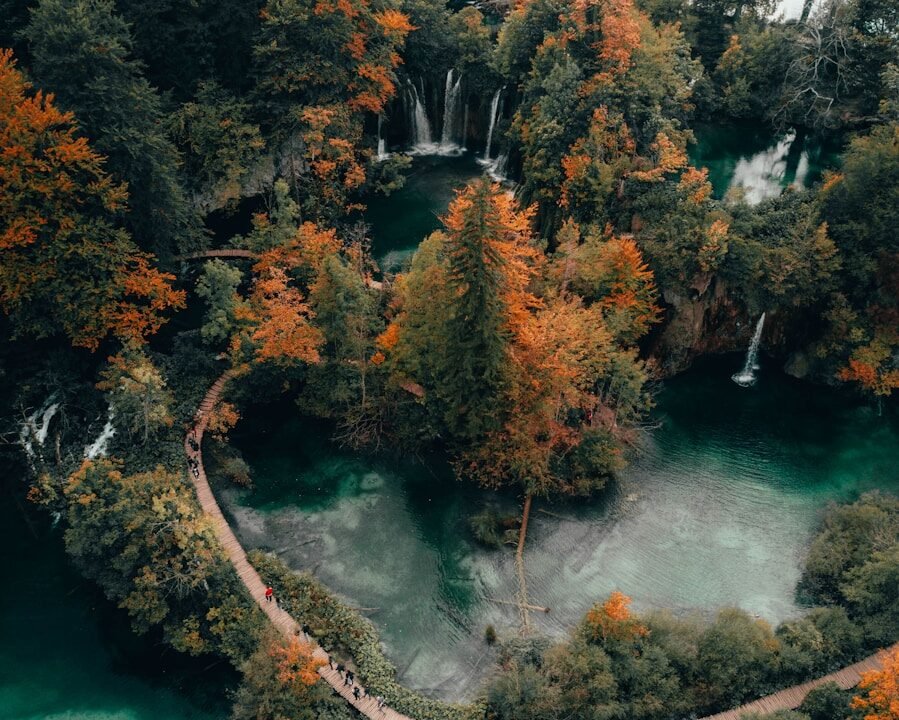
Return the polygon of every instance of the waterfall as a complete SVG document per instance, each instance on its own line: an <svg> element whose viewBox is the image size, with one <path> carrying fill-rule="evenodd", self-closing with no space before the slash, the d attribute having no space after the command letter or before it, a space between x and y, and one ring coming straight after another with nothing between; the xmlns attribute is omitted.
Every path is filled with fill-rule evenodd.
<svg viewBox="0 0 899 720"><path fill-rule="evenodd" d="M60 403L56 401L57 393L53 393L40 408L27 417L20 427L19 442L30 459L35 456L34 441L39 447L43 446L49 433L50 422L60 408Z"/></svg>
<svg viewBox="0 0 899 720"><path fill-rule="evenodd" d="M106 455L108 451L109 442L115 434L116 430L113 423L114 415L113 408L110 406L107 420L100 434L91 445L85 447L84 456L87 459L95 459Z"/></svg>
<svg viewBox="0 0 899 720"><path fill-rule="evenodd" d="M433 151L434 146L431 135L431 129L426 110L423 104L420 96L414 84L409 82L409 92L411 115L412 143L414 150L421 154L426 154Z"/></svg>
<svg viewBox="0 0 899 720"><path fill-rule="evenodd" d="M385 160L389 157L389 153L386 152L386 144L381 135L383 117L380 113L378 116L377 133L377 161L381 162Z"/></svg>
<svg viewBox="0 0 899 720"><path fill-rule="evenodd" d="M754 333L748 348L743 368L740 372L732 376L732 380L739 385L743 387L753 386L756 380L755 371L759 369L757 359L765 318L765 314L763 311L756 325Z"/></svg>
<svg viewBox="0 0 899 720"><path fill-rule="evenodd" d="M506 173L506 168L508 160L508 153L502 153L494 160L487 164L486 173L494 180L498 182L503 182L507 180Z"/></svg>
<svg viewBox="0 0 899 720"><path fill-rule="evenodd" d="M482 159L482 163L486 164L490 163L491 158L490 156L493 134L498 114L500 97L503 89L501 86L495 93L491 102L490 117L484 154Z"/></svg>
<svg viewBox="0 0 899 720"><path fill-rule="evenodd" d="M454 81L454 70L450 69L447 73L445 85L444 110L443 124L439 149L440 154L454 154L459 151L460 147L455 141L459 133L458 123L461 106L461 74Z"/></svg>

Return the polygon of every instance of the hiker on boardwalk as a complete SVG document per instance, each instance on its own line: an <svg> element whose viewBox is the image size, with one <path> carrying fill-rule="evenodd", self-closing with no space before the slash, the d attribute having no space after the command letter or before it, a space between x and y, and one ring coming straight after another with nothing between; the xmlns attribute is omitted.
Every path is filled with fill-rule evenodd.
<svg viewBox="0 0 899 720"><path fill-rule="evenodd" d="M353 684L353 676L351 672L347 671L345 676L344 679L344 686L348 685L352 686Z"/></svg>
<svg viewBox="0 0 899 720"><path fill-rule="evenodd" d="M385 704L385 700L383 696L379 695L376 698L377 708L378 710L383 712L383 709Z"/></svg>
<svg viewBox="0 0 899 720"><path fill-rule="evenodd" d="M274 592L272 587L271 586L267 586L265 592L265 598L267 602L271 602L273 600L274 596Z"/></svg>
<svg viewBox="0 0 899 720"><path fill-rule="evenodd" d="M353 690L353 695L355 700L358 701L360 700L361 696L360 688L357 685Z"/></svg>

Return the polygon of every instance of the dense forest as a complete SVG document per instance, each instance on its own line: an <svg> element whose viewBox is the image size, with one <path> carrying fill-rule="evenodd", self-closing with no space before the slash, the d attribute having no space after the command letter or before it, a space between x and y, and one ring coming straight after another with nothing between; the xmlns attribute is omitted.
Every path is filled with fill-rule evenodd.
<svg viewBox="0 0 899 720"><path fill-rule="evenodd" d="M226 439L247 407L287 397L302 414L329 422L335 442L360 453L445 453L458 480L523 498L522 545L531 500L594 496L612 482L650 422L655 387L705 355L743 349L764 312L767 350L791 375L850 394L889 415L899 383L899 8L895 0L809 0L788 20L771 0L214 0L0 0L0 369L9 488L62 520L67 554L128 616L136 633L154 633L180 652L224 657L243 673L232 711L234 719L344 718L353 713L319 680L309 648L274 637L226 558L185 474L183 439L207 387L227 369L237 380L209 419L206 444L216 473L237 485L251 483L248 465ZM621 592L599 601L563 642L532 635L499 638L498 665L475 703L451 707L398 685L371 626L312 579L260 554L253 562L330 651L355 659L360 679L396 709L416 718L697 718L833 670L899 640L899 503L889 493L873 493L829 510L811 547L798 591L809 612L775 627L733 608L704 623L665 612L634 613ZM439 140L438 149L491 146L504 165L501 183L485 175L462 187L401 272L387 272L375 260L365 204L403 188L418 143ZM739 191L715 194L707 169L690 161L697 123L752 122L840 148L820 182L751 204ZM896 719L898 656L854 694L823 685L781 720ZM482 539L502 533L505 520L487 513L474 522Z"/></svg>

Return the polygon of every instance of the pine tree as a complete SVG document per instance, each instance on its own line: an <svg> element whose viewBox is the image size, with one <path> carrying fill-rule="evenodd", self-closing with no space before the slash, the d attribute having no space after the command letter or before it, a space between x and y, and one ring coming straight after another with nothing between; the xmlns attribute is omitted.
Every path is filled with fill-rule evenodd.
<svg viewBox="0 0 899 720"><path fill-rule="evenodd" d="M40 87L56 94L60 104L75 112L81 126L98 151L108 157L108 170L127 184L133 201L128 226L141 247L161 255L178 250L192 249L200 242L199 226L189 206L179 178L179 155L164 129L164 110L160 96L144 77L141 64L132 58L132 42L128 25L116 12L113 0L41 0L33 10L26 33L33 58L32 69Z"/></svg>

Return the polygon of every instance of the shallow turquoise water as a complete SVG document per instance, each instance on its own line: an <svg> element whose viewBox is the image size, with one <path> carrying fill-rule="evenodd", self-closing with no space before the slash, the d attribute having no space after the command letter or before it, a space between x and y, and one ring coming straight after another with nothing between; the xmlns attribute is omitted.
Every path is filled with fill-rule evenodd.
<svg viewBox="0 0 899 720"><path fill-rule="evenodd" d="M876 486L899 492L899 423L832 391L805 385L764 367L755 388L739 388L729 378L743 360L734 356L705 362L664 385L655 415L662 427L646 437L627 470L602 496L590 502L536 502L525 555L531 602L551 607L551 614L534 616L537 624L550 634L562 634L597 600L617 588L632 596L638 608L669 607L676 611L708 613L731 604L776 622L799 613L793 594L807 546L827 502L848 500ZM326 430L288 413L275 423L269 412L266 419L250 416L236 439L254 470L257 487L252 493L224 492L237 532L248 545L274 549L293 567L310 569L357 607L367 608L405 682L445 697L458 697L477 689L475 670L490 660L482 639L487 622L508 633L516 632L517 611L492 600L514 598L516 587L512 549L490 552L474 545L467 531L466 518L488 502L516 511L517 498L484 493L453 480L440 462L372 461L346 454L328 444Z"/></svg>
<svg viewBox="0 0 899 720"><path fill-rule="evenodd" d="M758 123L745 122L730 124L699 124L693 129L697 142L689 150L691 162L697 166L707 168L715 196L720 198L729 192L739 192L751 205L778 195L790 186L810 187L819 181L825 168L836 166L838 145L797 136L793 131L772 134L771 127Z"/></svg>
<svg viewBox="0 0 899 720"><path fill-rule="evenodd" d="M0 561L5 573L0 596L0 717L4 720L223 720L230 715L229 693L235 678L223 663L207 671L212 659L189 660L163 648L156 639L134 637L124 615L103 598L99 591L71 568L64 553L60 530L50 528L44 517L33 512L33 535L6 489L0 488Z"/></svg>

